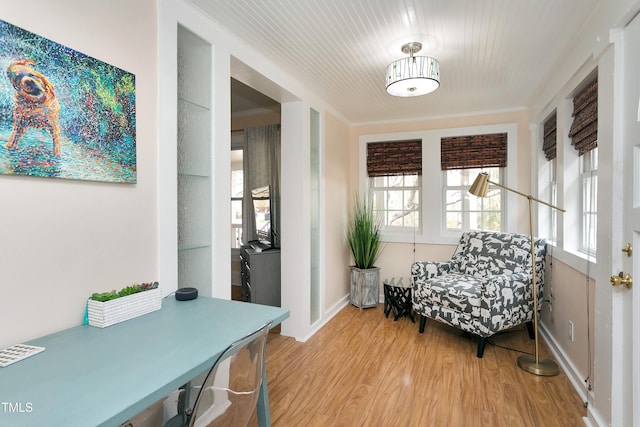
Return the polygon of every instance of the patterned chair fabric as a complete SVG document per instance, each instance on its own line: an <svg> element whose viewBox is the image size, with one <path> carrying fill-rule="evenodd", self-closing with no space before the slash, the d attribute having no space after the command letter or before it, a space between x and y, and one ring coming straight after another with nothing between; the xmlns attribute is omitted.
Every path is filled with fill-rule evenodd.
<svg viewBox="0 0 640 427"><path fill-rule="evenodd" d="M412 303L414 311L420 315L420 332L424 331L426 318L433 319L480 337L477 357L482 357L486 339L499 331L524 323L532 335L533 303L530 237L523 234L476 231L463 233L451 260L443 262L414 262L411 270L413 286ZM544 239L536 238L534 244L537 287L539 302L542 298L544 282L546 243Z"/></svg>

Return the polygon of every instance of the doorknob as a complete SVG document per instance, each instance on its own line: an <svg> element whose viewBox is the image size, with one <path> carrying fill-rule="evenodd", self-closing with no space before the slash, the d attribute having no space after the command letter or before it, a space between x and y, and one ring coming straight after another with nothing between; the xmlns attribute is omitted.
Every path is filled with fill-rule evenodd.
<svg viewBox="0 0 640 427"><path fill-rule="evenodd" d="M626 253L628 257L631 257L632 255L632 247L630 243L626 243L625 247L621 250Z"/></svg>
<svg viewBox="0 0 640 427"><path fill-rule="evenodd" d="M632 287L632 279L630 275L629 274L623 275L623 272L620 272L618 276L611 276L610 281L613 287L614 286L624 285L629 289L633 288Z"/></svg>

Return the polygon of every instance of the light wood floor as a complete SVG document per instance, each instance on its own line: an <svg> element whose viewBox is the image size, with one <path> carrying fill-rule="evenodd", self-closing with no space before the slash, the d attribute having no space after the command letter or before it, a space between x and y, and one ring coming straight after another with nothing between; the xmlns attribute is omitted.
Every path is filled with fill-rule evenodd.
<svg viewBox="0 0 640 427"><path fill-rule="evenodd" d="M520 353L488 344L482 359L476 358L476 342L473 338L447 326L428 320L424 334L418 334L418 324L404 317L394 322L392 316L385 318L382 307L361 310L349 305L304 344L272 332L267 345L266 366L272 423L273 427L306 426L492 426L524 427L535 426L583 426L582 418L586 413L581 400L564 373L553 377L539 377L518 369L516 361ZM491 343L532 352L534 347L524 327L492 338ZM548 349L540 342L540 356L549 357ZM258 425L254 416L251 425Z"/></svg>

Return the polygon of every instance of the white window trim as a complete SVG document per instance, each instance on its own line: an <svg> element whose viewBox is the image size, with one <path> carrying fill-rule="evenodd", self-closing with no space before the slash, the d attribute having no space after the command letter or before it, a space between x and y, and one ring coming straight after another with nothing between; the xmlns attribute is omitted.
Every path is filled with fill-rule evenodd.
<svg viewBox="0 0 640 427"><path fill-rule="evenodd" d="M504 185L511 187L517 185L518 169L517 156L518 142L518 127L516 122L501 124L417 131L364 135L359 136L359 169L358 174L359 182L358 193L362 195L369 195L369 181L366 162L368 142L396 141L414 139L421 139L423 154L422 175L423 179L420 198L421 208L422 233L418 230L413 234L405 232L397 233L390 231L381 232L383 241L405 243L454 244L458 241L460 233L447 232L442 206L445 202L442 189L443 185L443 175L440 162L440 143L442 137L477 135L507 132L507 165L504 176ZM503 230L516 232L518 226L517 222L518 212L513 212L519 205L520 196L512 192L507 191L504 207L504 216L505 220Z"/></svg>
<svg viewBox="0 0 640 427"><path fill-rule="evenodd" d="M556 173L557 195L557 206L567 211L557 214L557 240L548 245L548 254L579 272L586 274L597 269L596 258L579 251L579 229L576 225L579 219L580 205L577 178L579 174L579 157L568 136L573 119L573 96L577 87L598 73L599 91L607 100L611 95L613 81L620 77L617 72L611 75L609 67L614 67L614 59L597 56L587 61L553 94L547 99L539 101L546 106L542 110L533 112L535 119L530 125L531 138L532 180L534 194L543 187L547 176L544 172L544 163L547 161L542 150L543 122L555 108L557 114L557 168ZM606 140L615 141L618 136L613 129L612 115L605 114L598 117L598 137L600 141ZM601 161L606 157L610 159L611 152L599 151L599 173L601 177L610 172L611 162ZM549 217L542 214L541 205L537 204L536 211L538 220L536 230L541 230L544 238L544 221ZM601 207L607 195L600 191L598 203ZM607 225L599 221L598 228L602 231ZM547 201L542 193L540 197Z"/></svg>
<svg viewBox="0 0 640 427"><path fill-rule="evenodd" d="M580 216L579 223L579 234L580 238L578 244L578 250L589 258L597 258L597 247L591 248L584 242L585 233L587 235L591 224L586 224L585 221L586 212L584 207L585 203L585 196L584 187L586 179L596 179L595 193L597 194L598 168L592 169L593 159L590 157L594 154L592 149L589 152L579 156L580 169L578 179L578 185L580 190L579 195ZM590 213L595 213L596 223L597 228L597 195L595 197L595 206L593 205L594 199L591 200L590 207L586 210ZM587 153L589 156L589 170L583 170L584 163ZM597 245L597 236L595 236L596 242Z"/></svg>
<svg viewBox="0 0 640 427"><path fill-rule="evenodd" d="M548 253L552 253L553 257L578 271L585 273L591 269L596 269L596 256L580 251L581 229L574 224L581 222L580 217L581 196L578 191L580 170L579 164L580 160L578 153L572 145L567 133L573 119L571 115L573 108L572 98L568 92L556 96L559 101L550 103L548 109L541 111L536 122L530 124L531 142L532 174L531 178L534 185L532 189L534 194L548 185L548 169L542 147L543 121L555 108L557 112L557 132L559 136L557 140L556 173L556 206L565 209L565 213L557 213L556 234L556 241L548 241ZM549 211L541 204L535 204L534 209L536 220L535 224L536 234L543 237L551 235L547 226L549 219ZM575 76L574 80L567 84L571 91L594 70L589 70ZM541 199L550 202L548 193L541 193Z"/></svg>
<svg viewBox="0 0 640 427"><path fill-rule="evenodd" d="M368 177L369 181L368 186L368 191L367 195L370 195L371 190L376 191L383 191L386 193L390 191L401 191L403 192L417 190L419 198L421 195L422 178L418 178L419 184L416 186L388 187L377 187L370 185L374 178ZM393 234L397 233L408 234L406 233L412 234L420 231L414 227L392 225L386 224L382 227L384 232L389 232ZM389 210L385 207L384 211L387 216ZM404 202L403 204L403 213L406 212ZM422 223L421 217L418 220L421 225ZM419 210L417 215L421 215L422 212ZM415 176L415 174L407 175L408 176Z"/></svg>

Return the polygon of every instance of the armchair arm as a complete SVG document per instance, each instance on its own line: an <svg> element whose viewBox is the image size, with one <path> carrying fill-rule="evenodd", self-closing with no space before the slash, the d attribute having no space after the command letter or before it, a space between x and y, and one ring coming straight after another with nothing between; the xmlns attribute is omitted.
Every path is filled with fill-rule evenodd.
<svg viewBox="0 0 640 427"><path fill-rule="evenodd" d="M448 260L450 261L434 262L430 261L414 262L411 269L412 282L414 283L427 280L433 277L437 276L458 270L458 261Z"/></svg>

